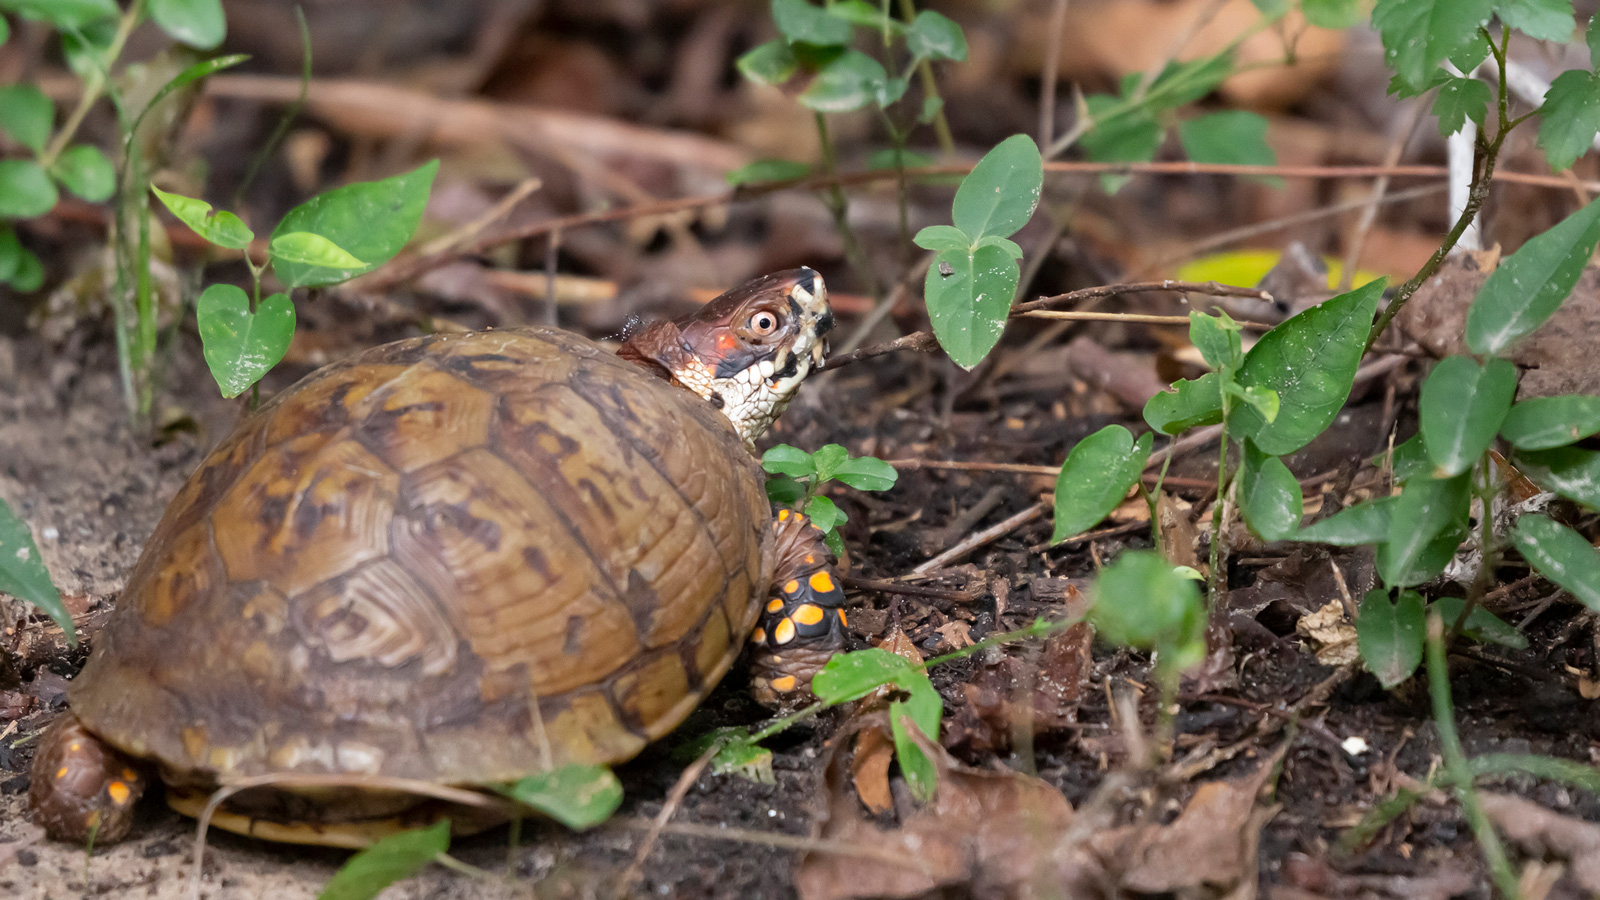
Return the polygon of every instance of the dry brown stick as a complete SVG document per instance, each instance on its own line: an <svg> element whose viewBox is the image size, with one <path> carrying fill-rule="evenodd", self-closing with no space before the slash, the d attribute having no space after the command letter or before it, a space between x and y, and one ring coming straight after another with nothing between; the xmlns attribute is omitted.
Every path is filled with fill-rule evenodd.
<svg viewBox="0 0 1600 900"><path fill-rule="evenodd" d="M839 356L829 358L824 365L823 370L831 370L870 358L904 350L912 350L920 352L933 352L939 348L937 341L931 332L918 331L894 340L859 349Z"/></svg>
<svg viewBox="0 0 1600 900"><path fill-rule="evenodd" d="M921 575L936 570L976 549L1001 537L1018 527L1039 517L1049 510L1049 505L1044 502L1039 502L995 525L974 534L953 547L917 566L908 574Z"/></svg>
<svg viewBox="0 0 1600 900"><path fill-rule="evenodd" d="M1054 116L1058 81L1060 77L1059 64L1062 35L1065 26L1069 0L1054 0L1048 26L1047 44L1044 62L1041 72L1041 92L1039 118L1038 146L1050 147L1054 140Z"/></svg>
<svg viewBox="0 0 1600 900"><path fill-rule="evenodd" d="M1125 322L1143 324L1176 325L1187 326L1192 322L1188 316L1170 316L1084 311L1049 310L1029 310L1017 313L1014 317L1072 321L1098 321ZM1244 320L1236 320L1237 324L1249 329L1265 331L1270 330L1275 326L1270 324Z"/></svg>
<svg viewBox="0 0 1600 900"><path fill-rule="evenodd" d="M1336 289L1340 294L1350 289L1369 234L1375 222L1377 210L1389 188L1390 180L1389 176L1381 176L1374 181L1368 203L1361 208L1360 219L1345 255L1342 269ZM1425 109L1420 98L1410 103L1397 130L1396 136L1387 150L1383 162L1387 165L1396 165L1415 132Z"/></svg>
<svg viewBox="0 0 1600 900"><path fill-rule="evenodd" d="M845 587L856 590L872 591L955 601L961 603L969 602L974 598L970 592L901 584L894 582L860 578L853 576L840 576Z"/></svg>
<svg viewBox="0 0 1600 900"><path fill-rule="evenodd" d="M677 810L690 788L720 750L720 745L714 743L682 772L663 803L663 807L655 818L640 845L630 865L618 881L617 897L626 897L642 872L642 867L672 816Z"/></svg>

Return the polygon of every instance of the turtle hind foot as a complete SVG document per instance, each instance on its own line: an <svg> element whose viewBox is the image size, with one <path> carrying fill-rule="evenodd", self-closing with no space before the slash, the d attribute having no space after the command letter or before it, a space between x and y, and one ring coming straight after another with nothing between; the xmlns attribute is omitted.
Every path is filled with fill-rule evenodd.
<svg viewBox="0 0 1600 900"><path fill-rule="evenodd" d="M77 843L111 844L123 839L131 829L136 803L148 785L149 774L141 764L97 738L69 711L57 719L41 736L31 770L29 798L35 822L53 839Z"/></svg>
<svg viewBox="0 0 1600 900"><path fill-rule="evenodd" d="M773 589L751 638L754 647L751 691L758 703L787 710L810 702L813 698L810 681L845 644L846 615L843 609L845 597L822 533L804 515L781 509L773 525L772 545L777 556Z"/></svg>

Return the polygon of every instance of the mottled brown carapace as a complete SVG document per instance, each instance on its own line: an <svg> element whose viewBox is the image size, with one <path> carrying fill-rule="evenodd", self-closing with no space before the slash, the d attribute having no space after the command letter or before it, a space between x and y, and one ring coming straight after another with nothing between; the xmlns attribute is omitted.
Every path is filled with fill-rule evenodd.
<svg viewBox="0 0 1600 900"><path fill-rule="evenodd" d="M214 450L175 498L146 548L69 698L73 712L34 769L34 806L53 835L77 839L129 803L139 782L113 771L128 757L157 762L181 809L214 786L257 776L375 776L454 786L507 782L569 762L608 763L625 760L678 724L727 671L756 623L777 572L826 555L819 533L774 521L748 441L750 424L783 403L820 357L826 294L814 272L802 270L756 281L675 327L682 353L721 348L702 362L722 391L738 383L732 360L761 373L763 403L741 420L673 380L570 333L540 328L427 336L379 347L314 373L254 414ZM281 839L353 845L370 837L290 826L387 816L406 805L379 791L293 790L258 791L238 796L221 825ZM84 775L106 758L104 783Z"/></svg>

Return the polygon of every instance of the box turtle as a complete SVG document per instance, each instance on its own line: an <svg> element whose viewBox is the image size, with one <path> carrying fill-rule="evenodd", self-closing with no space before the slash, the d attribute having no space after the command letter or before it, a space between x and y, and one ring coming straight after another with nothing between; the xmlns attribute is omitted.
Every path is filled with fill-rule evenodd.
<svg viewBox="0 0 1600 900"><path fill-rule="evenodd" d="M820 276L805 268L762 277L725 294L684 320L658 322L630 336L616 355L585 339L547 327L433 335L380 346L315 372L265 405L209 454L167 509L69 697L70 710L45 732L32 769L30 796L36 820L58 839L114 841L126 835L140 790L158 771L172 806L193 816L215 788L255 785L230 796L214 822L224 828L276 840L355 847L444 813L407 785L473 787L509 782L568 763L620 763L675 727L717 683L754 633L755 691L767 701L808 689L810 677L843 641L842 597L821 532L794 513L772 515L751 446L822 358L833 319ZM460 831L493 824L499 817L458 808L448 811Z"/></svg>

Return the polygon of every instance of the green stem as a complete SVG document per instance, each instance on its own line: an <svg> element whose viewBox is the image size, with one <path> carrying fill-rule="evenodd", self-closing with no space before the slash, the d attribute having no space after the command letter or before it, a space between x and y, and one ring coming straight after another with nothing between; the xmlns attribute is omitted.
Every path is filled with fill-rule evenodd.
<svg viewBox="0 0 1600 900"><path fill-rule="evenodd" d="M1426 653L1430 698L1445 765L1452 788L1482 851L1497 889L1508 900L1519 898L1518 882L1499 839L1481 805L1473 783L1473 773L1460 742L1456 727L1445 655L1443 622L1437 612L1429 612L1427 626Z"/></svg>
<svg viewBox="0 0 1600 900"><path fill-rule="evenodd" d="M820 141L824 173L832 180L824 197L845 246L846 255L870 295L875 299L881 299L882 292L869 260L859 239L848 222L848 200L836 179L837 169L836 157L824 114L816 111L814 118Z"/></svg>
<svg viewBox="0 0 1600 900"><path fill-rule="evenodd" d="M1528 117L1524 115L1515 120L1508 119L1508 101L1506 83L1506 58L1504 45L1498 47L1485 28L1479 30L1487 39L1498 66L1498 130L1492 141L1484 142L1480 137L1479 154L1466 205L1441 245L1418 272L1398 289L1371 329L1365 348L1368 353L1414 293L1437 272L1444 260L1476 217L1486 199L1499 154L1510 130ZM1505 29L1505 35L1509 36L1510 29Z"/></svg>
<svg viewBox="0 0 1600 900"><path fill-rule="evenodd" d="M1230 411L1232 398L1223 385L1232 377L1230 372L1219 369L1219 388L1221 396L1223 431L1219 437L1220 446L1218 459L1217 492L1213 514L1212 535L1209 556L1207 586L1207 609L1215 609L1221 592L1221 579L1224 514L1228 484L1227 458L1228 436L1225 424Z"/></svg>
<svg viewBox="0 0 1600 900"><path fill-rule="evenodd" d="M1494 568L1495 547L1493 529L1493 502L1497 493L1492 476L1493 461L1486 450L1472 474L1482 479L1475 492L1481 504L1480 525L1478 540L1480 555L1480 566L1469 588L1460 613L1449 628L1445 646L1451 646L1460 634L1471 614L1476 609L1487 592Z"/></svg>
<svg viewBox="0 0 1600 900"><path fill-rule="evenodd" d="M97 66L85 77L83 90L76 105L39 158L39 165L48 170L70 143L90 110L101 96L106 86L109 70L119 57L130 35L142 17L144 0L134 0L119 20L117 29L106 51L102 65Z"/></svg>
<svg viewBox="0 0 1600 900"><path fill-rule="evenodd" d="M948 156L953 154L955 149L953 135L944 111L941 95L929 60L921 59L917 67L918 73L925 96L941 100L940 107L933 120L932 124L942 153ZM909 25L915 20L916 12L913 0L899 0L902 20Z"/></svg>

